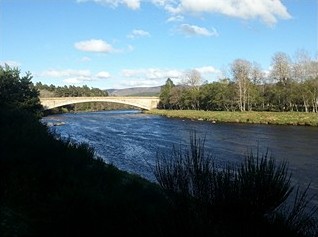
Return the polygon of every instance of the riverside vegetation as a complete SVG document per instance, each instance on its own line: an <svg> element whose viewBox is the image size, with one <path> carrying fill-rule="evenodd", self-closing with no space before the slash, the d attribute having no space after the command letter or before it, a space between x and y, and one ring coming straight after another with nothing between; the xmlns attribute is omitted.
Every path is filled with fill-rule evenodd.
<svg viewBox="0 0 318 237"><path fill-rule="evenodd" d="M318 126L318 115L315 113L293 112L277 112L255 111L247 111L243 112L235 111L231 112L227 111L214 111L192 110L169 110L158 109L154 110L148 111L146 113L166 116L176 118L183 118L195 120L200 120L209 121L214 123L219 122L244 123L270 124L281 125L291 125L314 126Z"/></svg>
<svg viewBox="0 0 318 237"><path fill-rule="evenodd" d="M313 216L316 209L306 210L308 199L305 192L296 192L295 206L285 209L283 205L294 189L290 182L290 174L286 163L279 163L265 155L251 153L240 167L233 166L219 167L214 164L209 154L204 154L204 142L193 134L189 147L172 149L171 154L158 154L156 167L154 171L158 182L152 183L136 175L122 171L96 157L93 150L84 144L80 145L73 144L69 141L63 141L49 131L47 127L39 122L41 111L37 90L32 86L30 73L20 78L20 70L7 67L0 67L0 232L2 236L112 236L135 235L144 236L197 235L210 234L216 236L317 236L317 223Z"/></svg>
<svg viewBox="0 0 318 237"><path fill-rule="evenodd" d="M266 76L259 65L243 59L236 59L229 66L229 70L224 74L230 76L225 76L219 80L211 83L206 82L202 84L202 78L200 72L196 70L192 70L185 73L181 82L176 86L169 77L166 81L165 85L161 87L159 109L148 112L171 117L184 118L205 120L215 122L230 122L298 125L318 126L318 61L310 58L309 54L303 51L298 51L293 62L288 55L282 52L276 53L272 59L271 70Z"/></svg>
<svg viewBox="0 0 318 237"><path fill-rule="evenodd" d="M288 55L282 52L276 53L272 59L271 69L266 75L259 64L250 62L244 59L235 59L229 66L229 70L223 72L223 76L217 81L210 83L204 82L200 72L196 70L191 70L185 73L180 83L176 86L171 79L167 79L166 84L161 88L160 99L161 99L160 108L167 109L219 111L263 111L286 112L286 111L309 112L318 113L318 63L317 59L312 59L309 54L303 51L298 51L293 62Z"/></svg>

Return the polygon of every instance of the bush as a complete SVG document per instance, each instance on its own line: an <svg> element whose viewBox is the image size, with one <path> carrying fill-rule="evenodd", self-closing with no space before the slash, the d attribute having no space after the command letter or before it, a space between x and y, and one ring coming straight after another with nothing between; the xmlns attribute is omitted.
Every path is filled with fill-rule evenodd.
<svg viewBox="0 0 318 237"><path fill-rule="evenodd" d="M102 160L95 157L92 149L82 144L74 144L55 139L53 135L49 134L47 127L42 124L31 114L24 110L4 110L0 107L0 127L1 131L0 142L0 236L105 236L146 235L157 236L163 231L162 227L168 218L164 218L167 209L166 201L158 186L145 180L138 176L124 172L111 165L105 164Z"/></svg>
<svg viewBox="0 0 318 237"><path fill-rule="evenodd" d="M266 236L279 233L291 236L306 236L309 232L311 237L317 230L313 219L314 209L309 216L300 211L305 209L307 202L303 193L301 197L297 196L296 204L289 213L282 213L282 206L293 190L290 182L291 176L286 162L277 163L268 153L263 154L251 152L240 166L236 166L228 164L224 167L217 166L212 156L204 151L204 139L197 138L193 133L190 138L190 144L188 149L174 148L172 153L168 157L163 154L158 154L155 170L155 177L169 198L179 224L183 223L193 234L212 233L218 236L231 236L234 232L236 236ZM276 223L285 223L280 226Z"/></svg>

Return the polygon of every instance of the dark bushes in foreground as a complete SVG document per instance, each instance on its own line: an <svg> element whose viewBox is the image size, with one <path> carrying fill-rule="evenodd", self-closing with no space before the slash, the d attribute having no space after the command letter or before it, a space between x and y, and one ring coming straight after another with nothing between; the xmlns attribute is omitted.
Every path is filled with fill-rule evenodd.
<svg viewBox="0 0 318 237"><path fill-rule="evenodd" d="M105 164L102 160L94 158L94 152L88 146L61 142L48 133L47 128L27 112L0 109L0 125L1 129L0 144L0 236L101 236L146 235L156 236L161 235L161 227L167 225L163 223L167 218L161 217L167 213L165 199L160 190L157 186L137 176L120 171L114 166Z"/></svg>
<svg viewBox="0 0 318 237"><path fill-rule="evenodd" d="M167 194L170 200L170 205L174 209L176 224L185 228L185 233L198 234L213 234L217 236L316 236L318 233L314 215L317 209L313 208L308 211L307 206L309 201L307 197L307 190L300 192L298 188L294 204L290 210L286 211L286 201L294 188L290 183L291 174L289 174L286 162L278 163L267 154L261 155L258 151L255 155L251 152L240 166L229 165L222 167L215 164L211 155L205 153L204 141L193 135L188 149L174 149L170 157L163 155L158 156L155 172L156 177L160 185Z"/></svg>

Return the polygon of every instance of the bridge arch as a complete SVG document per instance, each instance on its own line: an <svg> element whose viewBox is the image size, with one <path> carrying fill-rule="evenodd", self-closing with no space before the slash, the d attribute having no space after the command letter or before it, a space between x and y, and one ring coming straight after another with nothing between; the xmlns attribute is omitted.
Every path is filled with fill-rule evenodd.
<svg viewBox="0 0 318 237"><path fill-rule="evenodd" d="M92 102L104 102L117 103L130 105L139 108L146 110L150 110L156 108L159 102L159 98L157 97L51 97L49 98L40 98L41 103L43 106L45 110L51 109L67 105L79 103Z"/></svg>

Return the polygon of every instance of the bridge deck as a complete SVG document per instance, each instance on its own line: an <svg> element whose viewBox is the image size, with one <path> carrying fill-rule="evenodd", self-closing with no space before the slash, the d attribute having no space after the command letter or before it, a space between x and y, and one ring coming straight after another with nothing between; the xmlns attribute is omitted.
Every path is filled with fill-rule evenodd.
<svg viewBox="0 0 318 237"><path fill-rule="evenodd" d="M41 103L45 109L50 109L66 105L78 103L91 102L109 102L126 104L138 107L143 109L150 110L156 108L159 102L159 97L110 97L106 96L108 97L56 97L40 98Z"/></svg>

